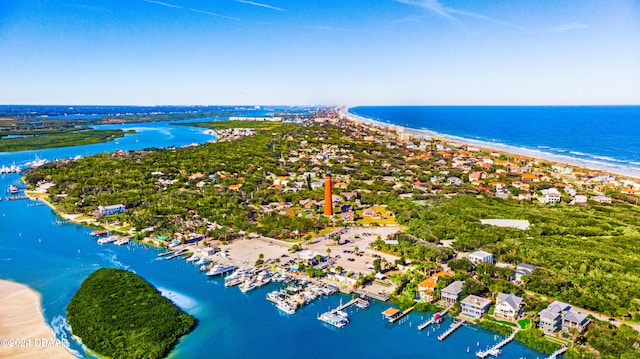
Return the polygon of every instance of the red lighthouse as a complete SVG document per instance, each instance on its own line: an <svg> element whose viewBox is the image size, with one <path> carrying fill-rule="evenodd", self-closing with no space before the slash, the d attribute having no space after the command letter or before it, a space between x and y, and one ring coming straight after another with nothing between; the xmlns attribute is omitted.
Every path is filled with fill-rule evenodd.
<svg viewBox="0 0 640 359"><path fill-rule="evenodd" d="M325 178L325 185L324 208L324 216L330 217L333 216L332 197L332 185L330 169L328 167L327 170Z"/></svg>

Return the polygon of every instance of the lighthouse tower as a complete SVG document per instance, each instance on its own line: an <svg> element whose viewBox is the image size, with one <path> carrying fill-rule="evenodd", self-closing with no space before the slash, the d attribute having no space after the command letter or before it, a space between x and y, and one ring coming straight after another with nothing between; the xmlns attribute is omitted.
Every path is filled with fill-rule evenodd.
<svg viewBox="0 0 640 359"><path fill-rule="evenodd" d="M324 216L330 217L333 216L332 195L332 184L331 177L330 168L327 168L325 179L325 185L324 208Z"/></svg>

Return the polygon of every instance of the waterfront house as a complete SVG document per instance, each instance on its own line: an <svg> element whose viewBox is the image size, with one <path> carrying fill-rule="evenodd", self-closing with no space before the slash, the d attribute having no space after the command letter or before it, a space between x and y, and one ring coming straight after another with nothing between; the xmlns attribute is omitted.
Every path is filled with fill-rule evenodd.
<svg viewBox="0 0 640 359"><path fill-rule="evenodd" d="M103 206L99 206L94 213L96 217L100 217L104 216L117 214L124 213L126 208L123 204L115 204L117 205Z"/></svg>
<svg viewBox="0 0 640 359"><path fill-rule="evenodd" d="M494 317L497 319L515 320L521 316L522 312L522 307L524 303L523 299L513 294L506 294L500 292L497 296L495 309L494 310Z"/></svg>
<svg viewBox="0 0 640 359"><path fill-rule="evenodd" d="M493 255L490 253L483 251L478 251L474 252L469 255L469 259L472 263L476 264L481 263L492 263L494 262Z"/></svg>
<svg viewBox="0 0 640 359"><path fill-rule="evenodd" d="M462 288L465 282L462 281L456 281L445 287L441 292L441 300L447 305L454 305L458 300L462 292Z"/></svg>
<svg viewBox="0 0 640 359"><path fill-rule="evenodd" d="M460 306L461 310L460 314L475 318L480 318L489 308L491 304L491 300L473 295L469 295L461 301Z"/></svg>
<svg viewBox="0 0 640 359"><path fill-rule="evenodd" d="M564 313L569 311L571 307L567 304L562 302L554 301L546 308L539 312L539 326L544 332L548 334L552 334L558 331L562 328L563 314Z"/></svg>
<svg viewBox="0 0 640 359"><path fill-rule="evenodd" d="M516 268L516 269L513 275L513 281L518 282L518 283L522 282L522 278L525 276L529 276L537 267L533 265L527 264L519 264Z"/></svg>
<svg viewBox="0 0 640 359"><path fill-rule="evenodd" d="M579 333L583 333L586 329L590 322L588 318L588 314L580 312L574 309L571 309L567 312L563 314L562 321L562 329L566 332L572 329L576 329Z"/></svg>
<svg viewBox="0 0 640 359"><path fill-rule="evenodd" d="M418 288L417 295L421 300L428 302L432 302L434 299L433 293L434 293L437 285L437 281L431 277L424 280L418 284Z"/></svg>

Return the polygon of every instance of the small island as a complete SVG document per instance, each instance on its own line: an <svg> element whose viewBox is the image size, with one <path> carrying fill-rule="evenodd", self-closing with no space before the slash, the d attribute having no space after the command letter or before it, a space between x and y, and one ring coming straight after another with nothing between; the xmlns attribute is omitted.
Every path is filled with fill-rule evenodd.
<svg viewBox="0 0 640 359"><path fill-rule="evenodd" d="M91 274L85 279L67 307L67 316L74 335L80 337L84 345L101 355L113 358L160 358L166 356L179 338L192 330L196 323L194 318L181 310L161 295L155 287L134 273L116 268L102 268Z"/></svg>

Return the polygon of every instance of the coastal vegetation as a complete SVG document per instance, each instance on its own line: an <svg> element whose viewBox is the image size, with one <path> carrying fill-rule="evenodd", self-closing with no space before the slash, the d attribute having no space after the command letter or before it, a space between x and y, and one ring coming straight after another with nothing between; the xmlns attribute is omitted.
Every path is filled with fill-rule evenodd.
<svg viewBox="0 0 640 359"><path fill-rule="evenodd" d="M56 184L48 190L49 200L62 212L90 214L99 206L120 203L127 205L127 211L100 221L115 221L138 229L153 227L155 234L174 239L184 232L194 232L223 241L243 236L247 231L292 242L292 250L302 249L303 240L327 231L327 227L399 224L400 232L372 243L373 248L397 256L396 263L376 263L381 272L400 266L409 268L400 274L388 273L396 288L390 299L403 308L413 307L419 283L444 264L455 271L455 278L445 277L438 281L436 293L454 280L465 281L462 296L473 294L494 298L497 292L512 293L525 298L525 311L534 316L554 299L614 317L640 321L640 304L636 297L640 290L640 229L637 222L640 210L637 206L615 199L621 190L604 186L585 177L581 193L589 194L604 191L614 199L613 203L585 203L571 206L569 192L562 191L563 203L547 204L532 201L497 198L496 183L501 183L514 194L524 192L515 186L523 174L510 172L506 164L493 166L486 178L470 181L471 172L451 165L454 153L471 152L455 148L440 140L419 143L420 150L400 147L393 141L383 142L385 134L346 126L240 121L221 121L191 125L221 130L252 127L257 133L237 140L180 149L152 149L97 155L74 161L56 162L27 173L26 180L31 187L42 181ZM322 216L323 178L327 167L331 168L337 195L342 196L349 209L335 208L337 215L331 220ZM542 191L557 185L560 175L554 174L551 164L536 164L544 173L528 184L530 193L541 196ZM503 267L488 263L474 264L465 259L454 259L456 252L471 252L480 249L490 252ZM542 351L554 348L538 331L527 329L518 334L518 339ZM526 229L505 228L480 224L480 219L503 218L527 220L532 225ZM520 263L534 264L538 268L516 285L512 280L513 268ZM616 347L599 344L587 335L586 340L603 355L614 355ZM495 155L496 162L515 163L525 168L532 166L529 160ZM358 276L358 285L374 280L372 274ZM309 276L321 276L323 271L304 268ZM624 342L623 337L610 334L610 343ZM352 210L353 220L342 218L339 213ZM378 214L364 218L364 209ZM432 305L418 304L423 309L430 309Z"/></svg>
<svg viewBox="0 0 640 359"><path fill-rule="evenodd" d="M102 268L93 273L85 279L67 307L67 315L74 334L82 339L83 344L99 354L114 358L161 358L167 354L179 338L192 330L195 325L195 319L182 311L164 297L150 284L135 274L128 271L112 268Z"/></svg>
<svg viewBox="0 0 640 359"><path fill-rule="evenodd" d="M4 138L0 138L0 152L10 152L41 149L63 147L93 144L111 141L124 136L125 132L121 130L85 130L79 131L74 129L72 130L56 130L28 131L30 135L23 135L20 137Z"/></svg>

